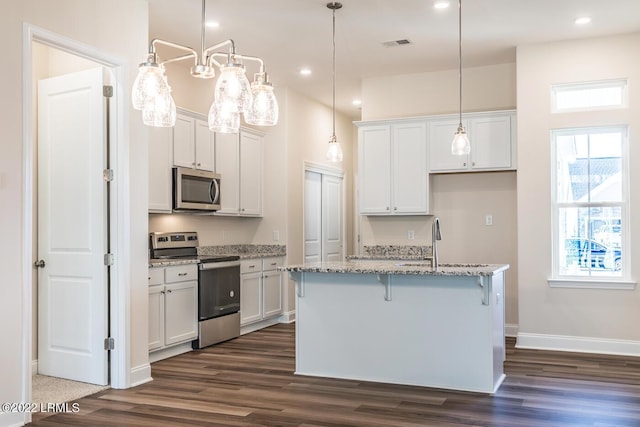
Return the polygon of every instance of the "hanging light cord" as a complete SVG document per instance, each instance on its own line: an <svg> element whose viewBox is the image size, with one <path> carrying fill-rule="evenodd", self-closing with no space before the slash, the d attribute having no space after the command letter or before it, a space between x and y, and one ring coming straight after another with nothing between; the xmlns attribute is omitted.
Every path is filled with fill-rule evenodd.
<svg viewBox="0 0 640 427"><path fill-rule="evenodd" d="M462 42L462 38L461 33L462 35L461 24L461 0L458 0L459 12L459 44L459 128L462 128Z"/></svg>
<svg viewBox="0 0 640 427"><path fill-rule="evenodd" d="M332 20L333 24L332 31L333 55L333 69L332 73L333 81L333 139L331 140L335 141L335 108L336 86L336 55L335 32L335 2L334 0L332 11Z"/></svg>

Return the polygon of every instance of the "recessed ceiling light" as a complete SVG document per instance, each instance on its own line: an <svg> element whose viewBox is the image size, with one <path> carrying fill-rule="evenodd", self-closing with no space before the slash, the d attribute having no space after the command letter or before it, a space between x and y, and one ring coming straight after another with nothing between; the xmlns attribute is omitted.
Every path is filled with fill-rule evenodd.
<svg viewBox="0 0 640 427"><path fill-rule="evenodd" d="M310 75L311 74L311 70L307 68L304 68L300 69L300 74L304 76Z"/></svg>
<svg viewBox="0 0 640 427"><path fill-rule="evenodd" d="M210 28L218 28L220 26L219 22L213 21L208 21L207 23L206 21L206 26Z"/></svg>
<svg viewBox="0 0 640 427"><path fill-rule="evenodd" d="M352 102L353 105L356 106L360 106L362 103L362 101L358 99L354 99Z"/></svg>
<svg viewBox="0 0 640 427"><path fill-rule="evenodd" d="M583 25L587 24L591 22L591 18L589 17L579 17L574 21L576 25Z"/></svg>
<svg viewBox="0 0 640 427"><path fill-rule="evenodd" d="M443 0L437 0L434 4L434 8L437 9L445 9L449 7L450 5L449 1Z"/></svg>

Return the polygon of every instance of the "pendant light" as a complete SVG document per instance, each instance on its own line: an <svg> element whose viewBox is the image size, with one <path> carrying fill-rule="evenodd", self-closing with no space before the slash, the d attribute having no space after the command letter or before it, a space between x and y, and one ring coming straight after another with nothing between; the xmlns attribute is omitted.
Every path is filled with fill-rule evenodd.
<svg viewBox="0 0 640 427"><path fill-rule="evenodd" d="M337 140L335 129L335 121L336 111L335 107L336 79L336 67L335 30L335 11L342 8L342 4L334 1L325 5L332 10L332 19L333 25L332 30L333 52L333 103L332 110L333 116L332 120L333 124L333 129L332 134L329 140L329 143L326 155L327 160L333 162L342 162L343 156L341 145Z"/></svg>
<svg viewBox="0 0 640 427"><path fill-rule="evenodd" d="M461 0L458 0L459 18L458 26L459 32L459 125L453 139L451 146L451 151L453 155L468 155L471 149L469 140L466 132L462 124L462 35L461 12Z"/></svg>

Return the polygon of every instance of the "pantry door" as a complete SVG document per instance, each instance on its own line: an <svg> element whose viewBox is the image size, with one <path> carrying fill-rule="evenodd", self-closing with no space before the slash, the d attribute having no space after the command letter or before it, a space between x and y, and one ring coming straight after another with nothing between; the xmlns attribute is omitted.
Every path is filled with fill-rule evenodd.
<svg viewBox="0 0 640 427"><path fill-rule="evenodd" d="M108 353L103 346L108 330L108 273L104 257L107 250L107 184L102 173L106 166L107 136L106 99L103 95L103 67L38 81L38 263L38 370L40 374L103 385L108 384Z"/></svg>

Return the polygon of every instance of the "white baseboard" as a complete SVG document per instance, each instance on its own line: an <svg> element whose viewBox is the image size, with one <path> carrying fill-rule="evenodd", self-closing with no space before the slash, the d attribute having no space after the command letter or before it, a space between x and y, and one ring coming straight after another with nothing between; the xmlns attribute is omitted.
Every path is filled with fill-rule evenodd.
<svg viewBox="0 0 640 427"><path fill-rule="evenodd" d="M249 333L280 323L278 317L257 322L241 326L240 335L243 335Z"/></svg>
<svg viewBox="0 0 640 427"><path fill-rule="evenodd" d="M152 381L151 372L151 367L150 363L146 363L132 368L130 374L130 387L133 387Z"/></svg>
<svg viewBox="0 0 640 427"><path fill-rule="evenodd" d="M152 363L164 359L188 352L193 351L192 344L192 340L187 342L183 343L162 349L154 351L149 353L149 362Z"/></svg>
<svg viewBox="0 0 640 427"><path fill-rule="evenodd" d="M294 310L284 313L280 316L279 321L281 323L290 323L294 322L296 318L296 314L295 310Z"/></svg>
<svg viewBox="0 0 640 427"><path fill-rule="evenodd" d="M24 426L26 421L26 417L29 416L29 422L31 417L30 413L16 412L0 412L0 426L13 427Z"/></svg>
<svg viewBox="0 0 640 427"><path fill-rule="evenodd" d="M37 360L32 360L31 369L32 376L38 374L38 360L36 359Z"/></svg>
<svg viewBox="0 0 640 427"><path fill-rule="evenodd" d="M505 324L505 336L510 337L516 337L518 336L519 326L518 324Z"/></svg>
<svg viewBox="0 0 640 427"><path fill-rule="evenodd" d="M602 354L620 355L629 356L640 356L640 341L622 340L567 336L552 335L525 333L519 332L517 336L516 348L559 351Z"/></svg>

